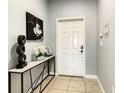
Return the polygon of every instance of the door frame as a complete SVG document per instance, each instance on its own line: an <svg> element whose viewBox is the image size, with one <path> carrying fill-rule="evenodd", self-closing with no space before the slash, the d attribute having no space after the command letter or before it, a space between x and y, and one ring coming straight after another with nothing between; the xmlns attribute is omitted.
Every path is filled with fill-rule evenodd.
<svg viewBox="0 0 124 93"><path fill-rule="evenodd" d="M70 20L83 20L84 22L84 29L83 33L84 47L84 53L83 51L84 55L84 62L83 67L84 65L84 71L82 72L84 72L82 76L86 76L86 49L85 36L85 21L86 21L84 16L80 17L72 17L58 18L56 20L56 75L59 75L60 74L59 69L59 50L60 52L59 47L59 36L60 34L58 28L59 21Z"/></svg>

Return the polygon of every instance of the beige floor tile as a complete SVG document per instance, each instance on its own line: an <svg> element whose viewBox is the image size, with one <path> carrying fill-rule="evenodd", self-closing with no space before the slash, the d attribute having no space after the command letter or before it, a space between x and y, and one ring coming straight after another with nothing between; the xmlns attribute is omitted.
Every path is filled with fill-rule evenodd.
<svg viewBox="0 0 124 93"><path fill-rule="evenodd" d="M33 93L38 93L40 89L39 85L34 91Z"/></svg>
<svg viewBox="0 0 124 93"><path fill-rule="evenodd" d="M95 88L87 88L87 90L85 91L92 93L101 93L101 89Z"/></svg>
<svg viewBox="0 0 124 93"><path fill-rule="evenodd" d="M33 93L39 93L40 90L40 86L38 86L34 91ZM47 90L47 89L46 88L46 90Z"/></svg>
<svg viewBox="0 0 124 93"><path fill-rule="evenodd" d="M86 82L86 89L88 93L102 93L99 85L97 80L93 79L95 80L87 79Z"/></svg>
<svg viewBox="0 0 124 93"><path fill-rule="evenodd" d="M51 76L49 77L45 80L44 80L42 84L41 89L42 90L50 80L52 77ZM43 92L43 93L47 93L48 89L50 89L50 88L54 82L54 78L45 89ZM39 93L40 88L40 84L37 89L35 89L33 93Z"/></svg>
<svg viewBox="0 0 124 93"><path fill-rule="evenodd" d="M77 92L69 91L66 93L83 93L81 92Z"/></svg>
<svg viewBox="0 0 124 93"><path fill-rule="evenodd" d="M51 79L53 77L48 77L47 79L43 81L41 88L41 90L48 84L48 86L45 88L49 88L53 85L54 81L54 78L49 84L48 83Z"/></svg>
<svg viewBox="0 0 124 93"><path fill-rule="evenodd" d="M88 84L98 84L98 83L96 79L85 79L85 82Z"/></svg>
<svg viewBox="0 0 124 93"><path fill-rule="evenodd" d="M87 93L102 93L104 92L92 91L90 92L86 92ZM82 93L86 93L84 92L82 92Z"/></svg>
<svg viewBox="0 0 124 93"><path fill-rule="evenodd" d="M74 80L83 81L83 77L71 77L70 80Z"/></svg>
<svg viewBox="0 0 124 93"><path fill-rule="evenodd" d="M68 80L72 77L66 76L60 76L62 75L58 76L57 75L56 79L61 79Z"/></svg>
<svg viewBox="0 0 124 93"><path fill-rule="evenodd" d="M50 79L54 76L48 76L47 79Z"/></svg>
<svg viewBox="0 0 124 93"><path fill-rule="evenodd" d="M50 88L46 87L42 92L43 93L47 93L48 92ZM39 92L38 91L38 93L39 93Z"/></svg>
<svg viewBox="0 0 124 93"><path fill-rule="evenodd" d="M50 80L45 80L42 84L41 89L43 89L47 84ZM46 87L50 87L52 85L50 84ZM50 81L50 83L51 83L51 82Z"/></svg>
<svg viewBox="0 0 124 93"><path fill-rule="evenodd" d="M85 91L85 87L83 81L81 82L77 80L70 80L69 86L68 90L71 91L77 91L78 92Z"/></svg>
<svg viewBox="0 0 124 93"><path fill-rule="evenodd" d="M57 78L52 86L52 88L59 89L67 90L69 82L69 80L58 79Z"/></svg>
<svg viewBox="0 0 124 93"><path fill-rule="evenodd" d="M52 89L47 92L48 93L66 93L66 91L64 90Z"/></svg>
<svg viewBox="0 0 124 93"><path fill-rule="evenodd" d="M85 84L86 82L86 93L102 93L99 85L97 80L93 79L85 79L85 81L84 83L84 79L79 77L75 77L61 76L57 76L57 77L53 79L43 92L43 93L85 93ZM51 77L47 78L43 83L43 86L49 81ZM38 90L39 86L37 89L37 90L34 91L34 93L39 93L39 88ZM68 89L68 92L67 91Z"/></svg>
<svg viewBox="0 0 124 93"><path fill-rule="evenodd" d="M86 81L86 86L89 87L96 87L100 88L100 87L97 81L95 80L89 80L91 81Z"/></svg>

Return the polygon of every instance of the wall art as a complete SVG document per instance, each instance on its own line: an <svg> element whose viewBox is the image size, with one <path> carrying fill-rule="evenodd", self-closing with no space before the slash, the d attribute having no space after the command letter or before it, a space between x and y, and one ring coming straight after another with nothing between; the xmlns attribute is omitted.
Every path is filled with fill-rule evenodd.
<svg viewBox="0 0 124 93"><path fill-rule="evenodd" d="M27 40L38 40L42 41L43 39L43 20L40 19L28 12L26 12L26 36Z"/></svg>

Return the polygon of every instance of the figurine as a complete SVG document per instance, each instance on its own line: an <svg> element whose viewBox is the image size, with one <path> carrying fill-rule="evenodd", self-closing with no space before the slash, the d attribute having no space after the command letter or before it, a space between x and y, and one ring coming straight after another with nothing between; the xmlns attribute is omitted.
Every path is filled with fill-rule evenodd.
<svg viewBox="0 0 124 93"><path fill-rule="evenodd" d="M23 35L19 35L17 40L18 44L18 45L16 49L16 51L18 55L18 65L17 63L16 68L20 69L21 68L25 67L27 64L26 59L26 55L24 54L25 52L25 48L24 44L26 43L26 37Z"/></svg>

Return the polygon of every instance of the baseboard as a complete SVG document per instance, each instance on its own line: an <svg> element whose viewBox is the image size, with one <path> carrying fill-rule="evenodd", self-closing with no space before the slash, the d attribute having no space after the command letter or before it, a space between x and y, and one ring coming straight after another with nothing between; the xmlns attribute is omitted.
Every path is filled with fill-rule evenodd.
<svg viewBox="0 0 124 93"><path fill-rule="evenodd" d="M97 79L97 75L85 75L84 77L88 79ZM50 72L51 75L54 75L54 72ZM55 73L56 76L59 74Z"/></svg>
<svg viewBox="0 0 124 93"><path fill-rule="evenodd" d="M50 75L54 75L54 72L50 72ZM55 73L55 76L57 76L57 73Z"/></svg>
<svg viewBox="0 0 124 93"><path fill-rule="evenodd" d="M97 80L99 84L102 91L102 93L105 93L105 91L97 75Z"/></svg>
<svg viewBox="0 0 124 93"><path fill-rule="evenodd" d="M85 75L85 78L90 79L97 79L97 75Z"/></svg>

